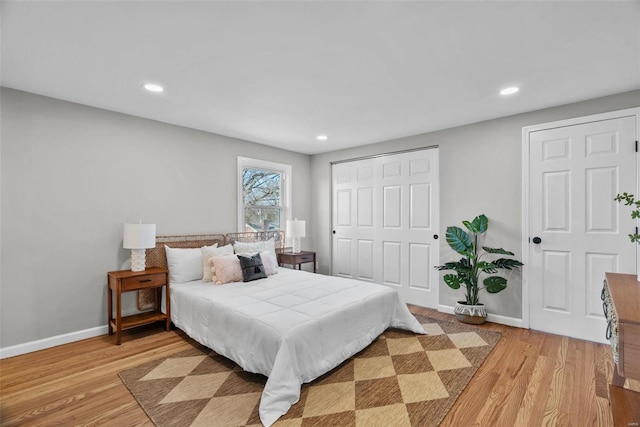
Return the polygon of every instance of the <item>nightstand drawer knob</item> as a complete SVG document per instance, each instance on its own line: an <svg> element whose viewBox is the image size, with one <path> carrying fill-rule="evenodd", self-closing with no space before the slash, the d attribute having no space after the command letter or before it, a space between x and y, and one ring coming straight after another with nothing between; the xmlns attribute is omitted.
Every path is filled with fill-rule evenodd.
<svg viewBox="0 0 640 427"><path fill-rule="evenodd" d="M140 284L141 283L151 282L153 280L149 279L144 279L146 280L140 280Z"/></svg>

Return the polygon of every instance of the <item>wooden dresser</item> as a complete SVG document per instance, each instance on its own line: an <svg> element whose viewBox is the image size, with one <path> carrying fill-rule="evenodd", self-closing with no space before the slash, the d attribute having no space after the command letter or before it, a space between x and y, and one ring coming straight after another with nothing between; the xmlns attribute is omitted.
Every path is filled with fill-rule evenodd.
<svg viewBox="0 0 640 427"><path fill-rule="evenodd" d="M615 365L612 383L609 387L609 394L615 426L640 426L640 392L624 388L626 380L630 380L635 383L640 380L640 283L635 275L612 273L607 273L602 293L603 309L608 321L607 336L611 343Z"/></svg>

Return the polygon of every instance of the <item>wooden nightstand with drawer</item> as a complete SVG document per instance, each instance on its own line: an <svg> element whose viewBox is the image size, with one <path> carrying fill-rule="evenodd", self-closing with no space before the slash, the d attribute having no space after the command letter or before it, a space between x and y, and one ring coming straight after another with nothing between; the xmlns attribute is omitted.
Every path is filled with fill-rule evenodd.
<svg viewBox="0 0 640 427"><path fill-rule="evenodd" d="M301 270L301 264L306 263L313 263L313 272L316 273L316 253L311 251L302 251L298 253L288 252L281 252L277 253L278 262L279 266L285 264L295 266L297 265L299 270Z"/></svg>
<svg viewBox="0 0 640 427"><path fill-rule="evenodd" d="M109 335L113 335L115 329L117 346L121 344L121 330L159 321L165 321L165 329L169 332L171 319L170 312L170 294L168 272L166 268L152 267L139 272L134 272L130 270L113 271L108 273L108 284L107 288L108 298L108 327ZM136 291L142 289L156 289L155 306L153 310L129 316L122 316L122 310L121 297L123 292ZM162 287L166 287L166 313L161 312L162 292ZM113 295L114 291L116 298L115 317L113 317Z"/></svg>

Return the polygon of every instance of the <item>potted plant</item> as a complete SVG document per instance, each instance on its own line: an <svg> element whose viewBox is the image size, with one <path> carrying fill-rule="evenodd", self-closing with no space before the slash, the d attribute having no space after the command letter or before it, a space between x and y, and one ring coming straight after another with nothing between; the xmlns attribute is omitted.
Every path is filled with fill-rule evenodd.
<svg viewBox="0 0 640 427"><path fill-rule="evenodd" d="M499 293L507 287L507 279L495 274L502 270L510 270L522 267L522 263L515 259L502 257L491 260L484 259L488 256L501 255L514 256L514 253L501 248L479 247L479 237L488 230L488 218L483 213L472 220L462 222L468 231L456 226L449 226L446 230L446 241L453 250L463 257L459 260L434 267L441 271L450 270L454 273L445 274L443 278L446 284L453 289L459 289L461 285L465 285L465 301L458 301L455 310L456 318L463 323L482 324L486 319L486 310L479 300L480 291L485 290L490 293ZM487 275L480 283L481 275Z"/></svg>

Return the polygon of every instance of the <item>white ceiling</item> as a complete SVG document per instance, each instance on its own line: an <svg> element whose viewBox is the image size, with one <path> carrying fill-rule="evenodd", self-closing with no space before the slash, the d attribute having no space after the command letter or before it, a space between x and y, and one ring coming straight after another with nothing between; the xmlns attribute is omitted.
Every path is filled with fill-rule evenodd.
<svg viewBox="0 0 640 427"><path fill-rule="evenodd" d="M397 138L640 88L640 1L588 2L462 2L416 1L360 2L328 1L323 2L65 1L1 1L1 81L3 86L310 154ZM164 94L151 94L141 89L142 82L160 82L165 88ZM497 95L501 87L520 85L520 93L507 97ZM317 134L328 134L328 141L316 141Z"/></svg>

